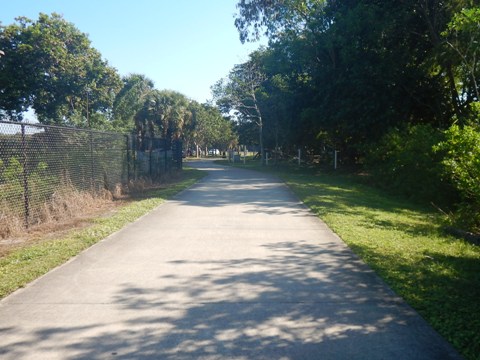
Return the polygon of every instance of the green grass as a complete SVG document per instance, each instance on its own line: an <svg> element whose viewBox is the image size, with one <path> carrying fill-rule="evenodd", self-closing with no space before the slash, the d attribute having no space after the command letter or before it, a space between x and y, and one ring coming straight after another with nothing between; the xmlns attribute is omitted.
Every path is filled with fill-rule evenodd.
<svg viewBox="0 0 480 360"><path fill-rule="evenodd" d="M480 247L444 234L442 230L442 217L433 210L423 208L403 200L391 197L378 190L362 185L351 177L331 174L317 173L311 170L294 167L275 169L246 164L248 168L271 172L283 179L302 201L348 244L351 249L356 253L389 284L394 291L401 296L414 308L467 359L480 359ZM245 167L239 163L238 167Z"/></svg>
<svg viewBox="0 0 480 360"><path fill-rule="evenodd" d="M153 209L169 198L196 182L206 174L202 171L190 169L184 169L181 179L177 182L171 184L164 189L149 191L143 194L141 198L133 201L122 207L111 216L95 219L92 225L80 230L73 230L65 237L21 248L0 259L0 299L63 263L80 252L132 222Z"/></svg>

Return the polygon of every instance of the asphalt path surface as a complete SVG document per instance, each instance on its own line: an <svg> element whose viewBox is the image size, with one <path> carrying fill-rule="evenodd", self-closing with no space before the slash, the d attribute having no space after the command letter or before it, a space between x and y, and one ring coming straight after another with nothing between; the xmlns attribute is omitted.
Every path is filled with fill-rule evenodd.
<svg viewBox="0 0 480 360"><path fill-rule="evenodd" d="M458 354L414 311L397 296L323 223L310 213L281 182L270 176L245 170L221 167L210 162L196 162L190 164L209 172L206 178L145 216L95 245L78 256L0 302L0 359L376 359L459 359Z"/></svg>

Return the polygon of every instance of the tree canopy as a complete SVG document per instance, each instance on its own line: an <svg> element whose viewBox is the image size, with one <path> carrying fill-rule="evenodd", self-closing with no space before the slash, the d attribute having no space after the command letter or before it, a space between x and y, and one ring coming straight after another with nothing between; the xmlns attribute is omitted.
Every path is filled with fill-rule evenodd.
<svg viewBox="0 0 480 360"><path fill-rule="evenodd" d="M219 80L212 88L213 95L222 111L227 114L233 111L238 121L242 123L248 122L253 123L257 126L261 158L264 159L263 132L263 122L262 113L259 102L257 98L257 93L266 79L266 75L259 67L259 63L255 60L255 52L249 61L243 64L236 65L229 74L227 78Z"/></svg>
<svg viewBox="0 0 480 360"><path fill-rule="evenodd" d="M2 87L0 94L0 110L13 120L20 119L26 110L33 108L40 121L44 123L64 124L79 118L88 119L87 110L92 114L99 111L104 113L111 109L115 95L122 86L119 76L114 68L110 67L97 50L91 47L88 37L58 14L41 14L36 22L21 16L13 25L0 27L0 48L6 53L0 60L0 83Z"/></svg>
<svg viewBox="0 0 480 360"><path fill-rule="evenodd" d="M220 113L218 109L206 104L200 104L175 91L156 89L153 81L143 74L130 74L123 77L102 58L100 52L93 48L87 35L56 13L50 15L40 14L38 20L34 21L20 16L13 24L0 27L0 118L16 121L21 120L27 110L33 109L40 123L73 126L136 133L141 140L148 136L162 137L168 140L184 140L187 145L212 146L225 149L237 142L232 123Z"/></svg>
<svg viewBox="0 0 480 360"><path fill-rule="evenodd" d="M479 13L474 1L456 0L437 2L383 0L379 1L361 0L356 1L294 0L271 1L263 0L240 0L237 5L238 13L235 21L241 41L254 41L262 35L270 40L269 47L256 56L257 66L267 76L257 92L257 98L270 103L270 111L263 115L264 126L274 132L280 130L288 145L315 147L328 142L341 151L345 162L356 163L363 156L366 145L377 142L392 129L418 124L428 124L444 130L457 119L472 117L472 104L478 103L478 59ZM270 138L279 138L272 133Z"/></svg>

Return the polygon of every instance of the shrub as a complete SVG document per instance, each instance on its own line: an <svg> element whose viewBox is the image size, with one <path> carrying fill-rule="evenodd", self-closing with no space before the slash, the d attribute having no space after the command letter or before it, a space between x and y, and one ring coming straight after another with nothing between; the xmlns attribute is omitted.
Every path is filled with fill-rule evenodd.
<svg viewBox="0 0 480 360"><path fill-rule="evenodd" d="M473 231L480 232L480 128L478 125L466 126L461 127L455 124L445 131L445 139L435 147L436 152L444 152L444 158L442 162L444 172L449 178L461 196L461 200L458 205L458 210L456 218L457 223Z"/></svg>
<svg viewBox="0 0 480 360"><path fill-rule="evenodd" d="M367 169L372 176L373 183L391 193L403 196L415 201L425 203L433 202L442 207L449 206L457 200L456 192L450 182L443 176L442 159L442 152L434 151L433 146L444 140L444 134L428 125L415 125L402 130L394 129L389 132L376 144L369 149L365 163Z"/></svg>

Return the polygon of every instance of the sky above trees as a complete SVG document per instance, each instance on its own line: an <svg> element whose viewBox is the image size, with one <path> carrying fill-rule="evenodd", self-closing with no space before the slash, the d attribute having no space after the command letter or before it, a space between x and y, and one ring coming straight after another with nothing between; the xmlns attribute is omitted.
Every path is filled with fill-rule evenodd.
<svg viewBox="0 0 480 360"><path fill-rule="evenodd" d="M236 0L217 0L201 1L191 0L161 1L147 0L126 1L104 0L100 1L86 0L81 2L56 0L42 1L24 0L4 1L0 15L0 22L4 25L12 24L17 16L24 16L36 20L40 12L48 14L56 12L75 25L80 31L88 34L93 46L101 53L102 57L122 75L133 73L145 74L154 81L156 88L178 91L195 100L203 102L210 98L210 87L236 64L246 60L250 52L258 47L260 43L242 45L237 30L234 25L234 16L237 11Z"/></svg>

